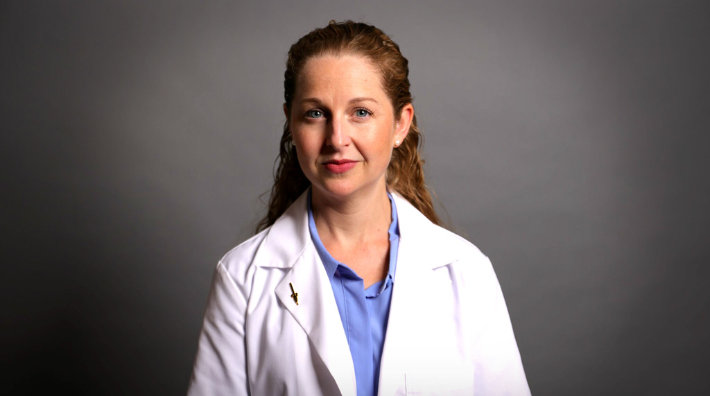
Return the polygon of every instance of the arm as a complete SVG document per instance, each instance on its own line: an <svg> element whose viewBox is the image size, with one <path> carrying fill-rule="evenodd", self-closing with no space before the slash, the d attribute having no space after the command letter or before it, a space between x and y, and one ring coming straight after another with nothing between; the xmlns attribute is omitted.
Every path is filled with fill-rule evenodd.
<svg viewBox="0 0 710 396"><path fill-rule="evenodd" d="M238 287L223 264L219 262L216 269L198 344L198 350L188 391L188 395L222 395L233 394L245 395L249 394L249 388L246 370L246 355L244 325L247 301L244 291Z"/></svg>
<svg viewBox="0 0 710 396"><path fill-rule="evenodd" d="M508 312L500 286L490 261L487 257L474 282L473 292L477 307L478 317L473 319L476 323L476 337L474 341L474 353L476 357L474 382L476 393L487 394L514 395L529 395L530 392Z"/></svg>

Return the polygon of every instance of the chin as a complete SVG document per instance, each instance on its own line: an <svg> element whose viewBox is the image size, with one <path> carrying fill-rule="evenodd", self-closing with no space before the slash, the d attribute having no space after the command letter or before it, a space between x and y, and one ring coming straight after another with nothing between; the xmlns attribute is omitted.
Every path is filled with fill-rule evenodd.
<svg viewBox="0 0 710 396"><path fill-rule="evenodd" d="M378 183L354 183L350 180L343 180L331 179L329 180L321 181L318 183L312 183L314 191L317 191L317 194L324 194L329 197L336 198L345 199L357 193L376 188Z"/></svg>
<svg viewBox="0 0 710 396"><path fill-rule="evenodd" d="M358 190L356 188L348 183L339 183L327 182L325 183L314 184L314 191L319 194L324 194L328 196L335 197L339 197L346 198Z"/></svg>

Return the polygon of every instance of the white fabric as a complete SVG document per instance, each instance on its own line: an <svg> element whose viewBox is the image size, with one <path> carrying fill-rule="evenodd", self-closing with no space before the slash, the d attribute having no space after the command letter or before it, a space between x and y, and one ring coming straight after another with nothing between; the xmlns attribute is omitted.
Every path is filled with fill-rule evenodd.
<svg viewBox="0 0 710 396"><path fill-rule="evenodd" d="M218 263L205 315L189 391L190 395L356 395L355 374L345 334L328 278L310 238L304 193L272 226L233 249ZM526 395L530 393L502 293L488 258L466 240L430 222L401 196L394 194L401 234L397 269L381 365L379 395ZM293 300L290 283L298 295L298 304Z"/></svg>

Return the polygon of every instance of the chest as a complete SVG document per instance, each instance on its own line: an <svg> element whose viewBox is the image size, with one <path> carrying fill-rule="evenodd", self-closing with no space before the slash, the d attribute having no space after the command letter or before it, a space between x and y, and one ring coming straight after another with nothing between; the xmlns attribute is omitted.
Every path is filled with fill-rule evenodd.
<svg viewBox="0 0 710 396"><path fill-rule="evenodd" d="M289 298L277 299L274 290L278 291L279 275L273 271L269 277L255 277L255 283L262 284L258 298L253 295L245 330L250 387L253 394L350 394L354 392L354 372L351 355L331 289L326 276L309 289L297 289L302 297L298 306ZM470 394L473 387L473 366L462 351L466 332L457 321L457 293L452 287L446 267L432 272L417 282L413 279L395 281L380 371L380 394ZM299 278L287 279L298 285L302 284Z"/></svg>

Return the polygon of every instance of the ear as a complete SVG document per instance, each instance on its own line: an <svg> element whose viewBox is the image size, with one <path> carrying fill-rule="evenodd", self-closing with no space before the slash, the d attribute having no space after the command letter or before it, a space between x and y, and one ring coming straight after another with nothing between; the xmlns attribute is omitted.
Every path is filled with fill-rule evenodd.
<svg viewBox="0 0 710 396"><path fill-rule="evenodd" d="M395 147L401 145L408 133L413 119L414 113L414 109L412 104L408 103L401 109L399 118L395 121L395 134L394 138L395 142Z"/></svg>
<svg viewBox="0 0 710 396"><path fill-rule="evenodd" d="M283 104L283 109L287 122L288 122L290 114L286 103Z"/></svg>

